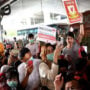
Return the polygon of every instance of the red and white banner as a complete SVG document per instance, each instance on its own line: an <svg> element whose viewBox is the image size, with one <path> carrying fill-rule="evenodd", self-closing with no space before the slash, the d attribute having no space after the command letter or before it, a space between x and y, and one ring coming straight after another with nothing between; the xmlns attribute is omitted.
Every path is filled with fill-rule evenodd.
<svg viewBox="0 0 90 90"><path fill-rule="evenodd" d="M76 23L81 21L80 13L78 11L76 0L61 0L63 1L66 12L70 23L73 24L71 23Z"/></svg>
<svg viewBox="0 0 90 90"><path fill-rule="evenodd" d="M56 43L56 29L51 27L46 26L42 26L38 28L38 35L37 40L42 41L48 43L52 43L50 44Z"/></svg>

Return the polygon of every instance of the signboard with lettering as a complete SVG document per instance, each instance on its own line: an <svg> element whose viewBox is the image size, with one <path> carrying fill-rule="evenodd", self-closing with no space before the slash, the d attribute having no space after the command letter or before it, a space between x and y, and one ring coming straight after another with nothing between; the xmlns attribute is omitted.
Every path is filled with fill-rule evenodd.
<svg viewBox="0 0 90 90"><path fill-rule="evenodd" d="M38 29L38 35L37 40L42 41L48 43L52 43L50 44L56 43L56 29L51 27L45 26L40 26Z"/></svg>

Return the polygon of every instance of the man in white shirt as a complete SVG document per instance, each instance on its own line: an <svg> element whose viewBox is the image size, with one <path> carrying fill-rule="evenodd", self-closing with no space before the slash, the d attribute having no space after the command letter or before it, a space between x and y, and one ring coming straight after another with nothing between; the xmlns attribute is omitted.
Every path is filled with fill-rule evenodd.
<svg viewBox="0 0 90 90"><path fill-rule="evenodd" d="M28 36L29 42L26 46L26 49L27 47L30 51L33 57L36 57L34 58L38 57L39 49L38 44L35 43L34 36L33 34L29 34Z"/></svg>
<svg viewBox="0 0 90 90"><path fill-rule="evenodd" d="M33 66L31 65L32 66L28 66L28 61L31 61L29 59L31 58L31 54L28 48L25 48L21 49L20 53L20 57L23 63L18 66L19 78L19 80L21 84L23 87L24 88L26 89L24 90L32 90L36 89L39 85L40 83L39 72L39 68L40 60L37 59L33 60Z"/></svg>

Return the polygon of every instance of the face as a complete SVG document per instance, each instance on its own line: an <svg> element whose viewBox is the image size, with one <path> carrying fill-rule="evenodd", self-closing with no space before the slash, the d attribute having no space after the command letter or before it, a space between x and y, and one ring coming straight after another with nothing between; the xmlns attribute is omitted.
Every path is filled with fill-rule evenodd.
<svg viewBox="0 0 90 90"><path fill-rule="evenodd" d="M12 88L17 87L18 83L17 77L15 77L11 79L7 79L7 82L8 86Z"/></svg>
<svg viewBox="0 0 90 90"><path fill-rule="evenodd" d="M49 46L47 48L47 54L49 54L53 53L53 47Z"/></svg>
<svg viewBox="0 0 90 90"><path fill-rule="evenodd" d="M73 80L68 82L65 84L65 90L81 90L79 87L78 81Z"/></svg>
<svg viewBox="0 0 90 90"><path fill-rule="evenodd" d="M10 79L7 79L7 81L17 81L18 83L18 81L17 77L14 77Z"/></svg>
<svg viewBox="0 0 90 90"><path fill-rule="evenodd" d="M66 40L67 44L73 44L74 40L75 39L69 36L67 36Z"/></svg>
<svg viewBox="0 0 90 90"><path fill-rule="evenodd" d="M34 38L32 37L30 38L29 39L29 43L32 43L30 44L34 43Z"/></svg>
<svg viewBox="0 0 90 90"><path fill-rule="evenodd" d="M30 59L31 55L31 53L29 52L27 53L26 53L24 57L24 61L26 62Z"/></svg>
<svg viewBox="0 0 90 90"><path fill-rule="evenodd" d="M34 37L30 37L29 39L34 39Z"/></svg>
<svg viewBox="0 0 90 90"><path fill-rule="evenodd" d="M47 54L46 58L47 56L47 60L53 61L54 54L52 52L51 54Z"/></svg>

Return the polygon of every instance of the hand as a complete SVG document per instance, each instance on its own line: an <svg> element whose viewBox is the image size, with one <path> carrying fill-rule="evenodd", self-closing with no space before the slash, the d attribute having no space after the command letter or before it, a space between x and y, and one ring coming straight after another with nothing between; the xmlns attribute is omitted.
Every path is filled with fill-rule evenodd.
<svg viewBox="0 0 90 90"><path fill-rule="evenodd" d="M64 44L59 44L61 45L57 45L56 48L57 49L62 50L64 46L62 45Z"/></svg>
<svg viewBox="0 0 90 90"><path fill-rule="evenodd" d="M26 75L30 75L32 73L33 69L33 65L28 66L25 68L27 68L27 72Z"/></svg>
<svg viewBox="0 0 90 90"><path fill-rule="evenodd" d="M63 76L60 74L56 76L55 79L54 83L55 89L56 90L61 90L61 89L63 86L64 82L64 78L60 76ZM61 81L60 79L61 77Z"/></svg>
<svg viewBox="0 0 90 90"><path fill-rule="evenodd" d="M60 46L57 45L55 50L54 53L54 62L57 64L59 56L60 56L60 53L63 48L63 44L58 45Z"/></svg>
<svg viewBox="0 0 90 90"><path fill-rule="evenodd" d="M58 45L60 46L57 45L54 53L55 55L59 55L60 53L63 48L63 44Z"/></svg>

